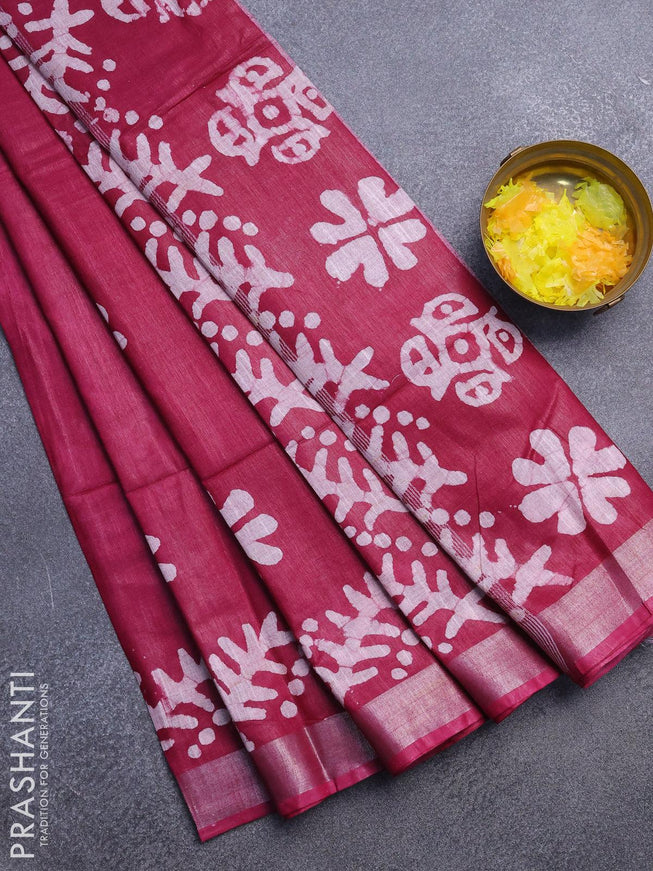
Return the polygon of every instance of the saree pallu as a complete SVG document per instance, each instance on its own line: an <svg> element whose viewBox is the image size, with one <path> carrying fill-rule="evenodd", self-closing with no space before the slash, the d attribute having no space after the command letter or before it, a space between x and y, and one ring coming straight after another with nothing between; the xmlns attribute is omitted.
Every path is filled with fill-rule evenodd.
<svg viewBox="0 0 653 871"><path fill-rule="evenodd" d="M211 344L238 383L243 368L274 371L277 383L285 385L284 413L279 421L278 404L261 407L261 394L245 391L275 436L293 457L300 471L305 472L312 444L314 466L333 466L351 476L351 486L332 500L314 473L304 475L365 562L360 566L297 479L248 404L239 400L235 386L202 352L198 336L184 322L172 300L161 296L159 284L118 228L118 223L90 193L80 173L70 172L58 187L47 167L66 161L67 155L19 89L3 73L4 90L18 122L12 136L0 140L62 246L83 276L87 288L121 336L124 349L195 467L218 506L227 506L227 522L240 521L235 499L254 501L276 525L274 543L259 571L299 637L306 640L321 675L340 696L347 692L352 643L338 650L328 633L334 590L340 591L340 609L366 601L372 579L361 580L367 567L410 620L426 644L488 715L499 720L558 674L486 601L435 545L337 430L326 414L283 369L284 365L266 344L252 345L238 337L253 335L242 315L227 301L233 323L222 326L230 340ZM138 220L156 219L115 164L110 170L123 195L129 193L139 205ZM161 225L152 241L167 243L167 260L181 263L189 252ZM301 553L284 545L283 537L296 535L300 522L308 530ZM331 659L342 659L342 669L318 663L320 649L327 649ZM407 675L401 661L389 665L391 684ZM354 504L360 501L361 533L353 537ZM239 428L223 426L224 406L229 405ZM84 134L69 122L67 144L84 139ZM28 141L41 160L33 160L17 143ZM210 276L203 275L205 293L219 291ZM255 561L264 544L255 539L250 554ZM368 496L355 484L354 474L371 490ZM123 213L133 226L137 220L130 209ZM432 591L426 582L429 574L438 582ZM303 595L309 611L297 610ZM186 359L196 360L192 370L183 367ZM347 575L356 576L356 582L342 583ZM72 119L57 117L59 127ZM239 536L247 551L248 537ZM405 649L400 659L413 658ZM191 301L194 295L175 294ZM227 475L215 472L226 465ZM169 349L162 358L159 348Z"/></svg>
<svg viewBox="0 0 653 871"><path fill-rule="evenodd" d="M239 419L233 398L220 390L219 365L182 316L174 344L182 349L177 368L167 368L167 358L155 360L162 381L157 394L173 392L180 412L170 411L171 428L180 434L207 489L228 520L234 514L237 520L251 513L252 490L260 507L256 481L265 480L266 491L286 498L273 515L262 513L253 516L250 528L235 532L260 574L283 571L287 589L276 581L275 596L315 668L371 741L386 767L395 773L478 726L484 718L408 628L404 620L364 570L299 477L284 479L285 458L267 461L268 447L276 447L262 427L248 431L258 420ZM157 555L176 567L171 587L197 637L207 664L215 666L215 677L231 691L224 701L250 743L257 748L263 739L253 734L267 728L267 718L249 722L253 709L244 705L237 674L231 679L224 652L232 657L246 627L257 627L257 635L278 634L271 612L253 577L238 563L230 533L211 524L211 510L198 485L128 371L117 344L59 256L57 250L48 251L47 232L8 173L0 197L0 212L21 251L36 292L142 526L161 543ZM332 616L331 630L321 646L305 642L306 625L323 611ZM274 710L293 721L298 715L292 687L275 687ZM222 445L221 467L207 469L200 448L211 440ZM94 267L110 285L120 281L110 262L94 262ZM193 393L193 382L186 383L183 362L190 359L202 391ZM298 545L296 538L302 523L286 524L294 504L308 532ZM210 595L217 585L210 575L214 566L221 566L220 597ZM290 665L280 661L271 672L290 673ZM383 646L365 643L366 636L381 636ZM103 239L113 238L112 255L118 254L116 236L105 233ZM226 407L233 411L228 430L223 420ZM349 618L346 606L358 607L359 617ZM132 347L130 332L123 341L125 354ZM211 417L211 398L223 400ZM217 427L233 437L219 442ZM151 382L144 360L138 372ZM282 644L269 645L274 657ZM184 336L199 342L186 347ZM140 290L151 276L147 268ZM346 740L334 730L333 741ZM252 614L250 604L262 600ZM182 431L183 421L193 425ZM224 651L215 648L216 637ZM347 659L338 658L339 647Z"/></svg>
<svg viewBox="0 0 653 871"><path fill-rule="evenodd" d="M119 640L134 671L167 760L188 805L202 840L269 813L272 807L185 624L153 561L144 537L131 512L50 333L34 301L25 277L3 232L0 236L0 274L4 290L0 298L1 321L63 500Z"/></svg>
<svg viewBox="0 0 653 871"><path fill-rule="evenodd" d="M170 587L207 665L221 662L214 633L242 633L244 622L216 623L217 589L206 581L216 561L225 561L234 616L263 631L268 612L288 646L270 652L276 694L310 724L347 716L328 707L340 702L390 770L399 770L480 725L482 713L500 719L563 669L583 685L591 683L648 633L651 625L651 492L556 375L493 305L407 197L355 140L304 76L234 3L213 0L208 4L120 5L72 9L65 2L6 5L0 21L21 52L3 43L10 65L100 192L78 175L5 69L0 82L14 123L2 128L2 150L36 206L70 273L61 295L46 286L47 257L32 264L32 283L140 525L167 533L151 535L158 561L176 574ZM256 746L272 742L279 720L238 727L278 807L293 812L275 792L278 773L256 760ZM287 676L294 656L323 679L337 702L315 685L297 708ZM372 769L371 753L347 726L338 737L344 756ZM183 494L147 496L157 486L162 464L186 484ZM4 218L10 223L21 192L4 196ZM125 354L119 352L89 301L96 302ZM229 680L224 665L212 675L223 696ZM144 265L147 257L180 306ZM74 196L66 200L60 179L71 179ZM227 523L251 561L234 549ZM523 638L524 629L556 667ZM202 496L208 490L225 523ZM307 659L289 651L297 638ZM102 208L101 194L124 225ZM188 548L204 558L188 566ZM48 90L31 61L59 93ZM243 710L226 697L232 717Z"/></svg>
<svg viewBox="0 0 653 871"><path fill-rule="evenodd" d="M145 403L139 403L127 373L116 386L121 398L115 418L113 404L103 402L103 382L110 383L120 365L118 347L107 333L108 354L97 380L91 373L98 361L98 351L88 339L102 322L84 324L84 298L73 300L74 282L23 195L4 166L0 211L13 245L21 248L25 272L36 295L48 307L47 293L67 298L75 315L75 337L90 369L78 387L118 475L124 494L156 559L163 583L172 593L204 660L203 681L211 674L222 700L280 813L290 816L378 769L372 751L334 699L327 694L296 647L294 639L256 581L255 573L228 530L222 529L215 512L163 432L157 432L157 421ZM149 667L178 695L189 692L201 664L193 667L182 649L178 657L184 671L178 688L149 650ZM29 312L31 321L38 318L24 283L11 289L13 317ZM186 749L191 760L200 756L204 743L211 743L211 733L201 729L197 742ZM105 523L95 531L96 537L111 535L111 526ZM48 361L38 347L37 365L44 368ZM142 651L144 641L133 632L137 650ZM218 773L217 791L225 788ZM121 615L130 622L130 611ZM67 362L77 363L71 353Z"/></svg>

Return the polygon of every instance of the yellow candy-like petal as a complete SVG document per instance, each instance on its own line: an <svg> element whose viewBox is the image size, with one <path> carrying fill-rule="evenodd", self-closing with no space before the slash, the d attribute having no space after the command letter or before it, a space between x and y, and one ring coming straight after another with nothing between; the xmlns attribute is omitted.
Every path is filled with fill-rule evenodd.
<svg viewBox="0 0 653 871"><path fill-rule="evenodd" d="M574 195L576 204L587 220L590 225L598 229L611 230L622 229L625 233L627 218L627 214L623 200L616 190L607 184L591 178L586 178L576 186Z"/></svg>
<svg viewBox="0 0 653 871"><path fill-rule="evenodd" d="M625 207L619 195L610 187L593 179L587 179L576 187L573 203L564 191L559 200L536 184L530 174L503 185L494 197L485 204L492 212L488 220L486 246L501 275L524 294L551 305L569 305L584 306L599 302L605 289L617 283L625 274L632 260L630 249L624 238L628 229ZM595 218L611 228L595 226L590 218Z"/></svg>

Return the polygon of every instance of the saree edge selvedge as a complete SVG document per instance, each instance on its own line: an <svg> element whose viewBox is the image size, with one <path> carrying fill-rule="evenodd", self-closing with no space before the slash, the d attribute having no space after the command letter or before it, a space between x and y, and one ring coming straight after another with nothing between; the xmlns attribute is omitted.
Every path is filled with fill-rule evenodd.
<svg viewBox="0 0 653 871"><path fill-rule="evenodd" d="M646 628L648 624L646 619L633 626L634 621L630 618L626 617L622 626L616 630L620 637L615 637L615 633L606 637L591 651L583 657L579 657L577 665L577 676L580 681L593 679L603 669L614 664L617 658L624 654ZM632 574L634 570L644 566L647 547L645 542L643 551L638 552L634 555L624 555L624 562L628 567L628 571ZM646 589L646 571L644 567L640 578L643 589ZM559 619L565 624L565 615L564 610ZM640 609L646 618L646 606ZM569 627L570 638L573 634L573 627ZM586 657L593 657L593 662L589 661ZM595 623L600 626L600 620Z"/></svg>

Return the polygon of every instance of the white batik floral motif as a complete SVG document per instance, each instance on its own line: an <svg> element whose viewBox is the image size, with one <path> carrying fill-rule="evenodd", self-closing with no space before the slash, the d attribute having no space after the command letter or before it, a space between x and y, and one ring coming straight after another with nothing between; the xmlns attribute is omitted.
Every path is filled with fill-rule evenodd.
<svg viewBox="0 0 653 871"><path fill-rule="evenodd" d="M160 23L167 23L172 17L199 16L210 0L163 0L153 0L153 7L144 0L101 0L102 7L106 14L124 23L129 23L147 16L150 11L154 8Z"/></svg>
<svg viewBox="0 0 653 871"><path fill-rule="evenodd" d="M433 579L433 571L428 573L424 564L418 560L411 562L412 583L406 584L398 580L395 572L393 556L388 552L383 558L381 580L385 588L398 602L399 607L415 626L421 626L433 615L443 610L452 612L448 618L445 629L445 638L450 639L455 637L467 621L502 623L506 620L501 614L484 607L484 598L482 592L474 587L463 596L458 596L451 588L446 570L437 570ZM429 579L435 582L433 587Z"/></svg>
<svg viewBox="0 0 653 871"><path fill-rule="evenodd" d="M342 633L343 641L337 641L330 637L323 637L316 620L309 618L302 624L303 634L299 640L307 657L313 659L315 650L328 654L338 667L332 668L322 665L314 665L315 671L324 681L342 704L348 692L354 687L367 682L378 675L378 667L372 664L362 667L366 663L387 657L391 652L390 646L379 641L379 637L396 638L401 634L398 626L381 620L380 615L384 609L392 608L392 604L373 576L366 572L364 579L368 592L358 591L346 584L342 589L354 615L332 610L325 611L325 618ZM401 678L408 674L402 670ZM327 629L330 636L333 630Z"/></svg>
<svg viewBox="0 0 653 871"><path fill-rule="evenodd" d="M550 546L543 545L529 559L526 563L518 567L515 573L515 584L512 594L513 601L519 606L524 605L532 592L537 587L544 587L553 584L567 586L572 583L572 578L558 575L545 567L552 553Z"/></svg>
<svg viewBox="0 0 653 871"><path fill-rule="evenodd" d="M577 426L570 428L567 445L550 429L536 429L530 435L531 449L542 457L542 463L526 458L516 458L511 466L515 479L524 486L537 488L525 495L518 508L527 520L538 524L556 515L558 532L569 535L580 534L586 527L586 514L598 523L606 525L614 523L617 518L617 510L609 500L630 495L630 485L620 476L606 474L623 468L627 461L615 445L596 450L596 434L588 427Z"/></svg>
<svg viewBox="0 0 653 871"><path fill-rule="evenodd" d="M235 489L230 492L221 509L221 514L235 535L248 557L260 565L275 565L283 558L282 549L263 541L274 533L278 527L276 519L265 513L253 514L255 503L250 493L241 489ZM249 515L249 519L244 524L239 523Z"/></svg>
<svg viewBox="0 0 653 871"><path fill-rule="evenodd" d="M198 321L205 306L212 301L231 302L228 296L215 282L199 261L178 245L157 237L151 236L146 241L144 250L147 258L176 299L180 299L183 294L189 292L196 294L195 304L199 313L197 319Z"/></svg>
<svg viewBox="0 0 653 871"><path fill-rule="evenodd" d="M60 115L68 113L68 108L57 96L52 88L23 55L19 55L8 62L11 69L17 71L27 68L27 77L23 82L23 86L41 110L52 115ZM5 45L6 37L0 37L0 49L8 48L11 44L8 39Z"/></svg>
<svg viewBox="0 0 653 871"><path fill-rule="evenodd" d="M251 624L243 624L244 647L239 646L230 637L220 637L217 642L223 654L210 654L209 663L220 685L222 695L234 722L265 719L269 708L260 704L278 699L280 693L272 687L256 685L255 677L262 673L282 675L287 674L287 667L281 663L266 656L270 651L293 643L292 633L278 629L277 615L271 611L264 619L258 634ZM286 699L281 706L283 715L289 717L297 713L297 707Z"/></svg>
<svg viewBox="0 0 653 871"><path fill-rule="evenodd" d="M429 446L419 441L416 446L422 462L412 460L408 443L402 432L394 431L391 438L395 459L389 459L389 453L383 451L384 427L378 424L371 431L370 437L369 454L383 456L384 478L390 481L394 491L401 499L411 487L420 493L420 500L424 510L438 507L433 505L433 498L443 486L458 486L467 482L467 475L462 471L448 470L440 466L438 459Z"/></svg>
<svg viewBox="0 0 653 871"><path fill-rule="evenodd" d="M456 558L462 568L467 574L482 590L489 592L495 584L514 579L515 583L511 598L516 606L524 606L535 588L550 586L568 586L573 582L572 578L549 570L545 567L552 554L552 549L547 545L543 545L534 552L525 563L521 564L514 557L506 541L500 538L495 539L491 547L481 532L474 534L471 539L469 551L461 554L460 549L455 545L451 531L445 528L442 534L442 545L451 553L457 553ZM520 621L524 615L524 610L519 607L510 616Z"/></svg>
<svg viewBox="0 0 653 871"><path fill-rule="evenodd" d="M363 523L366 530L372 531L380 516L386 512L405 513L407 509L400 501L386 491L381 481L371 469L363 467L362 474L365 484L358 483L350 462L345 456L339 456L334 471L330 476L327 471L329 453L325 446L315 453L312 467L308 468L294 456L295 461L316 494L322 500L330 496L336 497L336 504L333 513L337 523L342 524L355 506L360 505L366 508Z"/></svg>
<svg viewBox="0 0 653 871"><path fill-rule="evenodd" d="M426 227L418 217L404 218L416 208L406 193L400 189L389 195L385 193L385 180L374 176L360 179L357 192L364 208L360 210L343 191L326 189L320 196L321 205L343 220L338 223L317 222L309 230L316 242L337 247L326 259L326 270L334 279L346 281L362 266L364 280L373 287L382 288L389 279L386 257L400 270L409 270L417 264L417 258L409 246L425 237Z"/></svg>
<svg viewBox="0 0 653 871"><path fill-rule="evenodd" d="M201 658L197 663L184 648L179 648L178 653L182 674L181 680L176 680L160 667L152 671L152 679L159 689L161 697L154 707L148 704L148 709L157 731L178 729L187 730L197 730L200 724L198 718L188 713L174 713L180 705L187 705L200 709L210 715L214 725L221 726L229 722L229 716L225 708L216 708L215 704L199 688L200 684L212 679ZM201 746L212 743L215 739L215 733L212 728L206 727L201 733L197 743L188 747L188 753L193 759L201 755ZM161 741L164 751L175 745L175 737L169 736ZM141 679L137 672L137 679L141 684Z"/></svg>
<svg viewBox="0 0 653 871"><path fill-rule="evenodd" d="M222 105L209 120L208 128L211 141L216 150L229 157L241 157L251 166L257 165L264 148L269 144L272 156L279 162L293 164L307 161L317 153L322 139L329 135L329 130L317 122L326 120L332 110L301 71L295 68L286 74L281 66L269 57L253 57L238 65L230 74L227 85L215 93Z"/></svg>
<svg viewBox="0 0 653 871"><path fill-rule="evenodd" d="M27 21L24 28L28 33L52 30L52 37L31 55L32 62L39 65L42 75L52 82L57 91L66 102L87 102L90 96L88 92L81 92L65 81L69 70L85 73L93 72L93 66L77 55L91 56L91 47L78 39L71 34L72 29L83 24L93 17L94 13L92 9L82 9L71 14L68 0L55 0L49 18Z"/></svg>
<svg viewBox="0 0 653 871"><path fill-rule="evenodd" d="M272 361L268 358L262 357L258 363L258 374L256 373L250 356L246 350L241 348L236 352L236 366L233 377L252 405L256 406L269 400L272 404L267 418L271 427L276 427L282 423L288 414L295 410L308 410L321 412L321 409L309 394L305 393L298 381L294 379L286 385L278 379Z"/></svg>
<svg viewBox="0 0 653 871"><path fill-rule="evenodd" d="M150 143L145 133L140 133L136 139L136 158L129 158L123 153L120 142L120 132L114 128L110 142L110 153L122 169L127 173L146 199L150 199L158 187L164 184L174 186L163 205L171 212L175 211L188 193L192 191L212 196L219 196L223 194L223 189L209 180L202 177L202 173L208 168L211 162L211 156L203 155L196 158L185 168L178 168L173 158L170 143L158 142L157 157L153 157Z"/></svg>
<svg viewBox="0 0 653 871"><path fill-rule="evenodd" d="M171 563L167 563L157 562L158 567L162 575L167 582L173 581L177 575L177 570L175 565ZM149 535L145 535L146 541L153 555L157 553L161 546L161 540L155 536Z"/></svg>
<svg viewBox="0 0 653 871"><path fill-rule="evenodd" d="M179 662L182 672L181 680L172 679L162 668L155 669L152 673L152 677L166 699L164 704L166 711L172 711L181 704L191 704L211 714L215 709L213 702L197 688L205 681L211 680L209 672L202 661L197 662L181 647L178 651Z"/></svg>
<svg viewBox="0 0 653 871"><path fill-rule="evenodd" d="M330 341L326 339L319 339L319 350L323 360L317 360L315 350L304 333L299 333L296 341L297 371L301 373L302 380L313 395L319 394L328 383L337 387L333 394L332 407L336 414L342 414L352 393L358 390L383 390L389 386L389 382L369 374L365 370L371 362L374 353L371 347L364 348L354 356L351 362L343 363L337 358Z"/></svg>
<svg viewBox="0 0 653 871"><path fill-rule="evenodd" d="M184 729L189 730L198 728L199 722L196 717L186 714L175 714L166 700L160 700L153 706L148 705L149 712L157 732L161 730ZM174 738L164 739L166 745L164 749L169 749L176 743Z"/></svg>
<svg viewBox="0 0 653 871"><path fill-rule="evenodd" d="M495 583L510 578L516 570L517 565L504 539L495 539L494 544L494 556L490 554L489 546L484 537L480 532L473 534L469 543L469 547L463 552L454 542L452 533L449 528L444 528L441 535L441 545L452 554L456 554L456 559L469 577L485 591L489 590Z"/></svg>
<svg viewBox="0 0 653 871"><path fill-rule="evenodd" d="M211 254L209 233L203 232L198 235L196 251L199 257L203 259L214 278L225 287L230 297L246 303L250 311L257 312L261 298L266 291L272 288L288 288L294 283L294 277L289 273L276 271L267 264L261 251L251 243L243 246L244 256L237 253L233 242L226 236L218 239L216 249L217 257ZM216 291L206 284L193 306L193 317L199 319L205 306L216 298Z"/></svg>
<svg viewBox="0 0 653 871"><path fill-rule="evenodd" d="M441 400L453 382L458 399L470 406L482 406L493 402L500 397L503 385L512 379L502 366L514 363L522 353L523 341L520 333L513 325L497 317L497 310L493 305L485 315L480 316L477 306L461 294L447 293L436 297L425 305L421 317L411 319L411 323L421 334L406 341L401 350L401 365L403 373L414 385L428 387L434 400Z"/></svg>
<svg viewBox="0 0 653 871"><path fill-rule="evenodd" d="M118 196L113 205L114 210L119 217L134 203L145 199L132 182L117 165L102 149L95 141L91 140L89 143L86 162L82 164L82 168L90 179L94 182L101 194L119 192Z"/></svg>

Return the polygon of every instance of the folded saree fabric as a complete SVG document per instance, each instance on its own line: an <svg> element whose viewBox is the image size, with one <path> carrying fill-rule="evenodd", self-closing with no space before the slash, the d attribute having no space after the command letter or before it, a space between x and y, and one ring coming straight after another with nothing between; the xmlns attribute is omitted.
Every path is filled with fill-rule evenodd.
<svg viewBox="0 0 653 871"><path fill-rule="evenodd" d="M3 0L3 25L9 35L184 240L401 499L474 581L500 604L560 666L581 683L590 683L650 630L652 582L647 557L651 547L653 495L583 407L513 325L506 320L417 209L345 127L314 87L232 0L138 8L111 2L71 10L68 3L45 0L27 5Z"/></svg>
<svg viewBox="0 0 653 871"><path fill-rule="evenodd" d="M271 805L196 646L153 560L145 539L130 510L63 361L4 234L0 230L1 321L12 351L62 497L116 633L135 673L169 765L176 778L203 840L270 812Z"/></svg>
<svg viewBox="0 0 653 871"><path fill-rule="evenodd" d="M377 770L372 751L335 700L322 687L264 593L254 571L146 402L142 399L120 355L120 350L80 289L8 169L1 166L0 214L37 298L46 313L73 374L79 368L78 388L117 472L130 505L156 556L157 562L215 680L226 707L269 790L278 810L286 816L299 812L329 794ZM75 330L65 331L60 324L72 321Z"/></svg>
<svg viewBox="0 0 653 871"><path fill-rule="evenodd" d="M269 392L264 383L254 395L248 380L248 396L274 434L295 458L304 457L301 471L334 465L352 485L334 500L312 473L306 476L372 572L392 596L430 648L487 714L499 720L558 674L497 611L480 604L480 594L435 545L339 431L331 426L329 417L302 389L267 343L247 344L256 335L226 297L227 312L220 319L225 342L211 338L211 345L238 382L243 369L274 372L274 382L285 389L283 415L278 415L278 403L260 405ZM184 369L184 360L194 358L199 340L192 330L174 329L181 316L171 300L161 299L159 286L126 238L114 229L117 222L91 195L79 172L66 173L57 187L49 167L67 162L61 146L19 88L0 70L6 104L17 119L9 136L0 133L0 142L70 258L76 263L95 302L111 314L111 323L124 339L124 350L167 412L168 421L218 505L227 504L227 522L232 511L232 483L248 501L260 486L264 429L236 396L233 383L215 383L219 374L200 351L194 369ZM348 550L287 468L279 451L270 446L265 476L268 482L256 499L270 517L281 518L274 543L284 552L284 560L266 559L259 569L296 633L307 643L306 655L313 655L319 672L341 698L351 688L351 646L333 646L337 639L317 631L320 623L333 624L328 607L319 612L315 607L331 588L324 605L334 607L333 589L348 588L340 607L350 608L353 596L368 598L369 578L359 587L364 568L356 569ZM172 237L115 164L110 168L111 184L99 185L106 195L117 184L121 196L131 193L133 205L119 210L129 226L155 225L157 236L146 237L145 254L166 244L166 260L199 269L182 243ZM293 537L300 523L311 528L297 563L290 562L296 549L283 547L284 518L291 518ZM65 124L67 145L77 143L87 157L90 138L59 112L55 117L60 131ZM389 646L378 647L393 681L407 676L401 663L388 658ZM241 426L236 434L222 425L224 404L228 402ZM348 564L358 576L358 589L343 582ZM202 275L206 293L221 292L208 274ZM248 441L252 443L251 482L244 458ZM228 464L230 482L222 483L215 469ZM370 680L370 668L357 672L356 685ZM191 310L196 295L176 292ZM298 591L306 597L307 613L298 611ZM318 663L321 648L334 661L322 666ZM113 238L111 246L104 245L104 225ZM196 435L208 427L212 436L198 441ZM358 520L362 531L353 537L350 525ZM39 160L26 152L23 143L29 141ZM370 491L358 490L354 474ZM253 560L262 544L254 540ZM170 349L161 360L158 347ZM104 281L104 272L114 274L110 282ZM408 659L406 650L394 653ZM39 73L30 71L33 84ZM427 577L435 578L432 590Z"/></svg>
<svg viewBox="0 0 653 871"><path fill-rule="evenodd" d="M13 123L0 125L7 181L0 207L15 248L140 527L151 537L169 588L277 808L290 814L375 768L373 753L349 720L348 714L385 765L395 772L474 729L484 713L499 719L563 670L584 686L594 681L651 630L653 495L560 379L494 305L408 198L348 131L308 80L233 1L147 4L1 0L0 22L13 42L0 45L21 82L73 154L68 156L3 66L0 86ZM262 642L283 637L263 654L273 714L252 723L223 655L248 636L245 625ZM291 760L265 750L293 734L302 775L289 787ZM339 724L328 752L309 732L326 721ZM75 172L74 157L98 189ZM209 492L224 522L202 494ZM335 698L319 689L317 673ZM236 548L228 525L250 560Z"/></svg>
<svg viewBox="0 0 653 871"><path fill-rule="evenodd" d="M359 725L391 772L400 770L424 755L444 746L480 724L484 718L417 637L365 569L332 522L210 352L164 291L163 299L173 307L165 318L169 341L148 345L149 354L139 360L138 373L165 405L169 423L225 518L237 521L250 514L248 527L236 532L305 647L303 629L321 613L331 614L331 632L321 645L307 645L313 666ZM221 610L222 599L210 600L203 587L200 599L187 601L189 583L194 589L211 577L208 566L220 557L209 549L208 532L200 522L206 510L178 460L166 446L166 432L153 421L134 438L134 420L147 420L151 413L126 374L120 351L88 299L69 276L55 286L50 281L31 280L138 515L146 518L177 574L171 587L193 627L209 621L210 608ZM31 221L16 184L8 181L0 197L0 212L8 223L18 213L16 234L26 250L24 260L36 275L44 270L47 242L43 231L38 246L25 237ZM110 259L92 256L92 278L115 287L123 283L119 267L112 267L113 257L123 266L130 263L131 244L122 259L117 237L96 220L92 227L104 243L111 237ZM253 595L250 581L240 599L233 599L231 621L218 632L213 624L201 633L208 646L214 637L229 635L236 644L247 622L243 616ZM159 281L145 262L143 278L138 277L138 257L125 278L139 289L139 302L152 321L156 299L148 303L148 281L161 293ZM199 567L188 564L188 551L196 558L203 547L208 553ZM294 702L279 692L282 713L296 710ZM134 353L133 331L125 334L124 354ZM171 518L175 499L184 504L183 516ZM241 400L251 418L239 418L236 398ZM222 584L231 593L238 584L225 575ZM235 713L225 699L233 718L240 723L249 708ZM160 347L178 348L179 358L171 351L161 358ZM297 546L297 531L306 523L307 533ZM269 605L264 604L258 618L264 626ZM365 643L367 637L377 635L383 646ZM229 428L224 425L225 409L231 412ZM351 606L359 610L358 618L348 617ZM210 665L218 654L203 652ZM274 511L252 514L253 506ZM241 732L255 728L245 719ZM260 742L250 733L247 738L257 746ZM170 333L177 313L178 330ZM108 220L113 215L100 203ZM192 359L192 370L183 366Z"/></svg>

